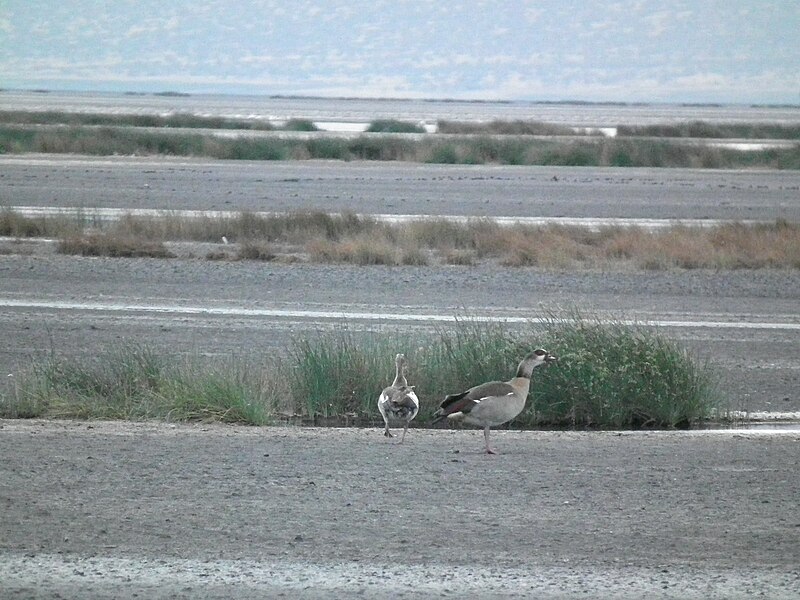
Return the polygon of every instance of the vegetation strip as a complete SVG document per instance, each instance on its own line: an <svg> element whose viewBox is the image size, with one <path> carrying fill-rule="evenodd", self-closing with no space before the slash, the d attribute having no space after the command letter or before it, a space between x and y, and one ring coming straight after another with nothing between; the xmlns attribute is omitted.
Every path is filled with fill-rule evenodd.
<svg viewBox="0 0 800 600"><path fill-rule="evenodd" d="M303 131L314 131L318 129L309 119L291 119L279 125L263 119L253 118L249 119L199 116L184 112L178 112L167 115L76 113L53 111L18 111L0 110L0 124L15 125L51 125L178 128ZM619 124L611 127L618 137L650 137L716 139L771 139L800 140L800 124L760 123L718 123L696 120L684 123L641 125ZM602 136L599 131L591 128L577 127L534 120L508 120L496 119L486 122L468 122L441 119L436 122L435 132L449 135L580 136ZM426 133L426 129L416 123L395 119L376 119L367 124L366 131L377 133Z"/></svg>
<svg viewBox="0 0 800 600"><path fill-rule="evenodd" d="M776 268L800 268L800 226L781 220L768 224L731 223L703 228L678 225L655 231L634 227L601 227L595 230L559 225L536 226L517 224L505 226L484 217L460 222L439 218L396 224L380 222L373 217L344 213L336 215L318 212L283 213L264 217L248 212L220 218L188 218L169 215L157 218L125 216L111 223L83 216L25 217L8 208L0 211L0 236L19 238L56 238L60 253L94 256L176 258L175 250L165 245L170 242L189 241L215 244L204 256L207 260L247 260L357 264L362 265L416 265L445 264L467 266L490 261L509 267L536 267L548 269L621 268L649 270L711 268L739 269ZM13 241L0 246L1 253L10 254L19 249Z"/></svg>
<svg viewBox="0 0 800 600"><path fill-rule="evenodd" d="M299 139L273 136L241 136L221 137L214 133L144 129L140 127L101 127L81 125L68 125L51 127L12 124L0 126L0 153L68 153L100 156L119 155L162 155L204 157L233 160L305 160L312 159L341 160L400 161L449 164L483 164L695 168L755 168L800 169L800 143L788 147L755 149L746 151L703 144L686 144L679 138L645 138L637 136L608 138L565 139L532 136L474 135L431 136L420 134L412 137L391 133L363 135L355 137L315 137Z"/></svg>
<svg viewBox="0 0 800 600"><path fill-rule="evenodd" d="M174 354L165 357L144 346L119 347L92 360L50 356L33 362L28 370L13 377L13 389L0 398L0 416L13 418L38 417L188 420L204 420L264 424L280 420L282 415L297 415L310 419L335 419L369 423L377 418L376 397L393 375L394 353L404 352L411 367L409 376L422 403L417 425L426 421L446 393L477 382L507 379L520 358L536 347L545 347L560 358L557 366L536 374L528 407L514 422L514 427L566 427L661 428L688 427L720 411L714 378L707 365L653 329L574 313L511 326L460 318L438 328L435 334L398 333L393 329L376 333L352 332L344 324L332 332L310 338L294 337L285 356L236 357L210 362L195 355L176 359Z"/></svg>

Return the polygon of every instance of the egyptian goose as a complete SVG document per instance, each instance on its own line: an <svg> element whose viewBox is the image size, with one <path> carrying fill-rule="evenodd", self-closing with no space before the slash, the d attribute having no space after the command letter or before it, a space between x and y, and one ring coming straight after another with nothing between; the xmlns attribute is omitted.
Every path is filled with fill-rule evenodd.
<svg viewBox="0 0 800 600"><path fill-rule="evenodd" d="M532 371L536 367L554 362L557 358L543 349L537 349L525 357L519 364L515 377L506 382L494 381L481 384L471 388L462 393L447 395L434 415L433 424L445 418L483 427L487 454L497 454L495 450L490 447L489 440L490 427L510 421L523 411L529 390Z"/></svg>
<svg viewBox="0 0 800 600"><path fill-rule="evenodd" d="M419 410L419 401L413 389L414 386L409 386L406 378L407 364L404 354L397 354L395 359L396 369L396 375L392 385L382 390L378 400L378 407L385 423L385 429L384 436L393 437L389 428L390 420L404 422L404 429L400 444L404 441L410 423L415 417Z"/></svg>

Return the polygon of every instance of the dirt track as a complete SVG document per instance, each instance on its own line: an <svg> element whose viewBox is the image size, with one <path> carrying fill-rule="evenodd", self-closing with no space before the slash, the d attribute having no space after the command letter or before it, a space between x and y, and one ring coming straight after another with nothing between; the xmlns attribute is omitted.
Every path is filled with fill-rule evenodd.
<svg viewBox="0 0 800 600"><path fill-rule="evenodd" d="M412 430L403 447L383 438L378 429L306 429L154 424L0 421L0 595L5 598L115 597L191 598L320 597L474 597L535 596L723 598L743 597L795 598L800 591L798 501L800 486L795 467L800 459L800 433L750 432L624 433L498 432L495 441L501 456L482 455L479 432Z"/></svg>

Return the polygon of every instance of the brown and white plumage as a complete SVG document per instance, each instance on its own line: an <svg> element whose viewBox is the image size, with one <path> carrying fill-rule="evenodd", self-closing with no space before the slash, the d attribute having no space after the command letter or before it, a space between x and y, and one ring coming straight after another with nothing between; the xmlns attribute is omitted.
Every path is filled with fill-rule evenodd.
<svg viewBox="0 0 800 600"><path fill-rule="evenodd" d="M534 368L554 362L557 358L542 349L537 349L525 357L519 364L515 377L506 382L492 381L475 386L461 393L447 395L434 415L433 424L445 418L483 427L487 454L496 454L495 450L490 447L489 440L490 427L499 425L515 418L524 408L530 387L530 379Z"/></svg>
<svg viewBox="0 0 800 600"><path fill-rule="evenodd" d="M390 421L398 421L404 423L404 429L400 444L403 443L410 423L419 412L419 401L413 389L414 386L409 386L406 378L407 364L404 354L397 354L395 359L396 369L396 375L392 385L382 390L378 400L378 407L385 423L384 436L393 437L389 429Z"/></svg>

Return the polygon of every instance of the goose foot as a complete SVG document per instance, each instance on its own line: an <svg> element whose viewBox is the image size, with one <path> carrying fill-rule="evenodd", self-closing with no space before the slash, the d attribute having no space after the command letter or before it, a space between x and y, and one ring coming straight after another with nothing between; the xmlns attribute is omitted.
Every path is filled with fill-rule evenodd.
<svg viewBox="0 0 800 600"><path fill-rule="evenodd" d="M394 437L394 436L387 428L384 433L384 436L389 438Z"/></svg>

